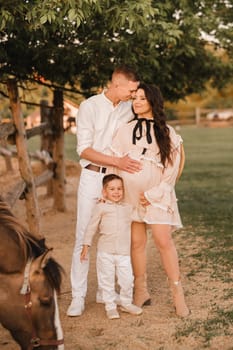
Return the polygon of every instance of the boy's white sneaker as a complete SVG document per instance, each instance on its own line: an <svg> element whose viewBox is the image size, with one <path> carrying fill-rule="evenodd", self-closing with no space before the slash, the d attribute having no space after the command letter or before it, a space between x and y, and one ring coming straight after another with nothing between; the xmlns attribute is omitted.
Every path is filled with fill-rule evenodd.
<svg viewBox="0 0 233 350"><path fill-rule="evenodd" d="M77 316L81 316L83 312L85 307L84 306L84 298L82 298L74 297L67 311L67 315L73 317Z"/></svg>
<svg viewBox="0 0 233 350"><path fill-rule="evenodd" d="M139 307L133 304L129 304L127 305L123 305L120 307L121 311L129 313L133 315L138 315L142 314L143 311L142 308Z"/></svg>
<svg viewBox="0 0 233 350"><path fill-rule="evenodd" d="M111 310L107 310L106 313L108 318L111 319L119 319L120 317L120 316L117 310L115 309L109 309Z"/></svg>

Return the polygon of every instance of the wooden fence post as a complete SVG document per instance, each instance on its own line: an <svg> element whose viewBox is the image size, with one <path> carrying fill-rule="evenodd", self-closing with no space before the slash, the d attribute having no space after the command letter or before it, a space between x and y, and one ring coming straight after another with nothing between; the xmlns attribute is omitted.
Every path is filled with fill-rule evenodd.
<svg viewBox="0 0 233 350"><path fill-rule="evenodd" d="M50 153L52 153L51 139L52 137L52 129L48 127L46 129L42 131L41 136L41 148L40 146L41 151L44 150ZM49 126L51 118L50 117L51 107L48 106L48 101L46 100L41 100L40 103L40 114L41 118L40 122L42 123L46 122L48 125Z"/></svg>
<svg viewBox="0 0 233 350"><path fill-rule="evenodd" d="M11 156L7 154L3 157L5 158L6 171L9 172L13 172L13 168ZM5 140L0 140L0 146L1 146L7 150L7 141Z"/></svg>
<svg viewBox="0 0 233 350"><path fill-rule="evenodd" d="M63 90L55 90L54 93L53 106L54 104L53 114L53 118L52 116L53 121L54 143L54 149L53 158L55 162L55 173L53 181L54 208L60 211L65 211L66 207L65 206L65 170L64 147L64 138L63 117L64 113L63 100Z"/></svg>
<svg viewBox="0 0 233 350"><path fill-rule="evenodd" d="M199 107L196 107L195 111L195 115L196 125L199 125L200 124L201 116L201 111Z"/></svg>
<svg viewBox="0 0 233 350"><path fill-rule="evenodd" d="M10 104L14 123L16 130L16 144L18 156L19 165L19 169L22 177L26 184L25 199L26 205L27 219L30 232L38 238L44 238L40 235L39 214L39 209L36 194L36 189L35 185L32 171L29 157L27 152L26 135L21 109L18 93L17 83L15 79L8 79L7 83L7 87L10 100Z"/></svg>
<svg viewBox="0 0 233 350"><path fill-rule="evenodd" d="M4 157L5 159L6 171L9 172L13 172L13 168L12 161L10 156L6 154ZM7 149L7 143L6 139L0 139L0 148L1 146ZM2 123L2 119L0 114L0 124Z"/></svg>
<svg viewBox="0 0 233 350"><path fill-rule="evenodd" d="M41 145L40 150L42 151L44 150L49 153L50 156L53 157L54 140L53 139L53 127L52 112L52 108L48 106L48 101L46 100L41 100L40 103L40 109L41 123L46 122L47 124L47 128L42 132L41 137ZM53 194L53 181L49 180L47 184L47 195L50 196Z"/></svg>

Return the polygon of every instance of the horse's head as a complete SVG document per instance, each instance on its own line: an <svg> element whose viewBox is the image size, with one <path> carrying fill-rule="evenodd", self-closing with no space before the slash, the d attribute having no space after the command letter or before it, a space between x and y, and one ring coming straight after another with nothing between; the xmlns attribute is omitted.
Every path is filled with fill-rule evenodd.
<svg viewBox="0 0 233 350"><path fill-rule="evenodd" d="M63 335L59 317L57 298L57 292L60 286L60 275L59 266L50 256L50 251L48 251L33 260L28 260L24 271L23 282L21 277L20 296L17 303L22 304L17 306L18 308L17 323L16 327L9 329L13 337L21 347L24 350L31 350L35 349L44 350L64 349L63 340Z"/></svg>
<svg viewBox="0 0 233 350"><path fill-rule="evenodd" d="M27 231L20 222L13 214L8 206L0 197L0 306L0 322L10 333L23 350L32 350L35 348L39 350L52 350L56 349L63 350L63 335L59 317L56 292L60 292L62 267L50 256L50 252L47 247L44 240L39 240Z"/></svg>

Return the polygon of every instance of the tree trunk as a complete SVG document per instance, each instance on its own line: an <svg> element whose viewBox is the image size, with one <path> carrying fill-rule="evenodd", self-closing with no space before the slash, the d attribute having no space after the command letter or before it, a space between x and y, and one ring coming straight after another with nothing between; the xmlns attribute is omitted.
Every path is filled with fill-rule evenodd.
<svg viewBox="0 0 233 350"><path fill-rule="evenodd" d="M39 216L39 210L36 193L36 189L30 162L29 157L27 151L26 134L24 126L24 121L22 115L20 103L18 93L17 83L15 79L9 79L7 82L7 87L9 95L10 100L10 104L14 123L16 128L16 145L18 154L19 168L21 176L25 182L26 186L25 195L25 200L28 224L30 232L38 238L43 238L40 233Z"/></svg>
<svg viewBox="0 0 233 350"><path fill-rule="evenodd" d="M55 175L53 181L54 208L60 211L65 211L66 207L65 206L65 170L64 147L64 139L63 116L64 112L63 103L63 91L59 90L54 90L54 98L53 103L54 107L53 112L53 121L54 143L54 150L53 157L55 164Z"/></svg>

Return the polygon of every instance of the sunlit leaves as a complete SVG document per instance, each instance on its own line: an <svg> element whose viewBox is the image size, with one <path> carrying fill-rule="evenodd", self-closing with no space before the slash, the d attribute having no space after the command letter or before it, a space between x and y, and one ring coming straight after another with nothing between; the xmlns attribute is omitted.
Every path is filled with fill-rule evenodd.
<svg viewBox="0 0 233 350"><path fill-rule="evenodd" d="M10 0L6 1L0 0L1 7L0 16L0 74L15 74L19 79L26 80L32 78L35 71L49 81L62 85L68 84L74 85L77 81L87 96L94 88L105 84L111 72L114 64L127 63L139 68L144 80L159 84L166 97L170 99L176 99L195 91L200 91L208 80L223 86L232 73L232 34L233 12L229 1L217 0L142 0ZM220 48L224 48L224 61L212 53ZM208 38L205 33L212 35L218 41L207 46Z"/></svg>

